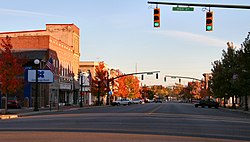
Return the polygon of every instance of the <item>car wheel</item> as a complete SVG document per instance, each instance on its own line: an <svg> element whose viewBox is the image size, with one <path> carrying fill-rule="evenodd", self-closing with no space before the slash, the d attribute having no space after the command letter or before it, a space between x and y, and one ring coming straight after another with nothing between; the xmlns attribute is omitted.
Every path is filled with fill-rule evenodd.
<svg viewBox="0 0 250 142"><path fill-rule="evenodd" d="M195 107L197 108L198 106L196 103Z"/></svg>
<svg viewBox="0 0 250 142"><path fill-rule="evenodd" d="M200 107L204 108L206 106L203 105Z"/></svg>
<svg viewBox="0 0 250 142"><path fill-rule="evenodd" d="M117 103L117 106L121 105L119 104L121 103Z"/></svg>

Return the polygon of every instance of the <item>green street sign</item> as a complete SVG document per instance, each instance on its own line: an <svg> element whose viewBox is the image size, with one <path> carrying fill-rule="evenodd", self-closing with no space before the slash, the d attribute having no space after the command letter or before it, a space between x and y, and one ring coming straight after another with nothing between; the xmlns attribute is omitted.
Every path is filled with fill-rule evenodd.
<svg viewBox="0 0 250 142"><path fill-rule="evenodd" d="M174 7L173 6L172 11L194 11L194 8L192 7Z"/></svg>

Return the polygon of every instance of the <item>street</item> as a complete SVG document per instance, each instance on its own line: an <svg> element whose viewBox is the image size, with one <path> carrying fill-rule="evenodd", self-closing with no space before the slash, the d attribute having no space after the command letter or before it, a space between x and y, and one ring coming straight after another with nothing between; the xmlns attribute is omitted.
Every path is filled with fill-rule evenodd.
<svg viewBox="0 0 250 142"><path fill-rule="evenodd" d="M250 115L238 112L231 111L221 108L217 109L211 108L195 108L193 104L184 103L163 102L165 103L154 103L125 106L106 106L85 108L76 110L59 112L22 117L16 119L0 120L0 133L1 141L6 141L10 142L15 141L25 142L34 141L100 141L250 141Z"/></svg>

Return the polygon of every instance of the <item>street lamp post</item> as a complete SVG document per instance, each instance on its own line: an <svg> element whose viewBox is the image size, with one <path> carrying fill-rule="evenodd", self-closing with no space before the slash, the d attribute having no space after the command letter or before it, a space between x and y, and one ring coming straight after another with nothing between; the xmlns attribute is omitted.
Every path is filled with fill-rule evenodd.
<svg viewBox="0 0 250 142"><path fill-rule="evenodd" d="M36 73L35 78L35 91L36 89L35 95L34 110L35 111L39 111L38 106L38 66L40 62L39 59L35 59L34 62L35 66L36 65L35 69L36 67L36 71L35 75Z"/></svg>
<svg viewBox="0 0 250 142"><path fill-rule="evenodd" d="M83 93L83 74L80 74L80 88L81 86L80 91L80 100L81 98L80 103L80 107L83 107L82 97Z"/></svg>
<svg viewBox="0 0 250 142"><path fill-rule="evenodd" d="M101 80L99 78L98 80L98 106L100 106L100 84Z"/></svg>

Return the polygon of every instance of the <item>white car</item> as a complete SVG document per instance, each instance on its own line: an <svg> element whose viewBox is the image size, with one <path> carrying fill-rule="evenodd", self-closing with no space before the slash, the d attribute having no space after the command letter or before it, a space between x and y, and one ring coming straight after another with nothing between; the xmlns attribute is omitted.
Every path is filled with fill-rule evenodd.
<svg viewBox="0 0 250 142"><path fill-rule="evenodd" d="M138 99L134 99L132 100L133 104L143 104L145 102L141 99L137 98Z"/></svg>
<svg viewBox="0 0 250 142"><path fill-rule="evenodd" d="M112 102L112 103L113 106L118 105L116 106L123 105L131 105L132 103L133 102L127 99L123 98L124 99L120 99Z"/></svg>

